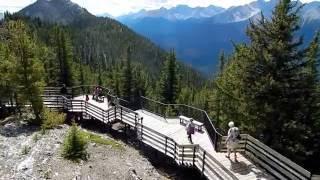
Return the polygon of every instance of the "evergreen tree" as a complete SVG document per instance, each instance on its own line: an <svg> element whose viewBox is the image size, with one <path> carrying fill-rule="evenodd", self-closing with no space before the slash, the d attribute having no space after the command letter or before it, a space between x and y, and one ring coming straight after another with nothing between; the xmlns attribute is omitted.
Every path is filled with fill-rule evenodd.
<svg viewBox="0 0 320 180"><path fill-rule="evenodd" d="M98 73L98 85L102 86L103 84L103 83L102 80L103 82L102 77L101 67L99 64Z"/></svg>
<svg viewBox="0 0 320 180"><path fill-rule="evenodd" d="M58 63L56 63L55 55L52 49L45 46L46 45L41 44L39 48L40 48L40 51L38 51L39 55L38 56L41 62L43 62L45 73L45 81L48 86L58 86L59 84L59 70Z"/></svg>
<svg viewBox="0 0 320 180"><path fill-rule="evenodd" d="M127 50L127 57L123 68L121 74L121 95L125 100L130 101L132 100L133 90L133 81L134 79L132 70L131 59L131 54L132 52L131 47L128 47Z"/></svg>
<svg viewBox="0 0 320 180"><path fill-rule="evenodd" d="M27 32L27 27L20 21L15 22L11 21L7 25L9 38L8 43L11 54L12 52L14 66L13 75L14 82L17 84L19 98L21 102L27 101L31 103L32 107L34 113L36 118L34 123L39 124L41 123L41 117L43 110L43 104L41 96L42 93L41 88L44 84L42 83L43 67L39 61L36 51L37 48L36 45L28 35Z"/></svg>
<svg viewBox="0 0 320 180"><path fill-rule="evenodd" d="M320 101L319 80L319 76L318 67L320 60L320 32L318 32L313 40L310 44L306 51L306 58L307 64L305 70L303 74L305 78L305 85L306 87L305 92L305 96L304 100L306 105L304 108L306 108L308 112L306 119L305 125L301 127L296 128L304 128L305 135L301 143L302 148L300 150L299 157L304 164L308 164L309 168L313 168L313 164L317 162L320 155L320 142L318 141L320 138L320 114L319 109Z"/></svg>
<svg viewBox="0 0 320 180"><path fill-rule="evenodd" d="M12 56L9 52L9 50L7 44L0 42L0 106L2 102L6 102L9 100L12 102L14 92L16 88L16 85L14 81L13 80L13 76L12 72L14 71L14 63L13 65L14 60Z"/></svg>
<svg viewBox="0 0 320 180"><path fill-rule="evenodd" d="M83 70L84 72L83 67L83 66L81 62L80 61L79 68L79 72L80 70L79 75L79 82L81 86L85 85L85 78L84 75L85 77Z"/></svg>
<svg viewBox="0 0 320 180"><path fill-rule="evenodd" d="M215 94L215 102L214 100L215 106L214 104L215 110L215 115L216 125L219 126L220 122L220 118L221 108L223 105L222 96L220 91L222 91L218 88L217 87L214 96ZM219 75L217 76L220 76L223 72L225 64L225 55L223 51L220 55L219 62L220 62L219 65Z"/></svg>
<svg viewBox="0 0 320 180"><path fill-rule="evenodd" d="M60 27L56 27L54 33L54 40L55 50L57 57L57 61L59 65L59 72L60 70L59 80L61 84L65 84L67 86L72 86L74 83L72 69L72 61L73 57L72 53L72 49L69 38L67 36L65 32Z"/></svg>
<svg viewBox="0 0 320 180"><path fill-rule="evenodd" d="M225 115L227 120L231 119L237 121L241 124L242 128L257 136L262 137L264 142L295 160L300 162L307 158L311 148L306 148L311 144L315 144L313 138L312 134L316 134L313 127L319 118L318 97L318 85L316 63L318 60L318 48L317 37L306 51L301 47L302 39L295 34L299 28L299 17L298 15L300 7L295 6L297 3L286 0L281 0L273 12L271 19L265 19L262 14L261 19L251 23L247 31L250 41L250 45L237 45L234 53L231 57L223 71L222 75L217 78L216 83L216 87L222 96L224 104L221 108L220 119Z"/></svg>
<svg viewBox="0 0 320 180"><path fill-rule="evenodd" d="M64 158L72 160L77 161L81 159L86 160L87 156L86 147L87 147L87 143L86 141L81 135L76 124L73 121L71 128L68 133L64 141L63 146L63 150L62 155Z"/></svg>
<svg viewBox="0 0 320 180"><path fill-rule="evenodd" d="M173 51L168 55L161 72L160 79L158 83L158 89L160 97L160 100L165 103L169 103L174 104L176 101L178 94L178 81L177 70L176 57L174 52Z"/></svg>

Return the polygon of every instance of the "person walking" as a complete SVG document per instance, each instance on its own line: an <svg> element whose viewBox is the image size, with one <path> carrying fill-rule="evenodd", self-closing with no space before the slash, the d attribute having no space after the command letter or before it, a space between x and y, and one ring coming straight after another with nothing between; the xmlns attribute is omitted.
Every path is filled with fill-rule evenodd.
<svg viewBox="0 0 320 180"><path fill-rule="evenodd" d="M192 134L194 134L195 126L193 122L193 119L190 119L189 123L186 125L186 129L188 137L189 140L191 144L193 144L192 139Z"/></svg>
<svg viewBox="0 0 320 180"><path fill-rule="evenodd" d="M60 92L62 95L66 95L67 93L67 88L65 84L64 83L61 89L60 88Z"/></svg>
<svg viewBox="0 0 320 180"><path fill-rule="evenodd" d="M235 127L234 122L232 121L228 123L229 128L228 133L228 135L225 142L227 146L227 152L228 154L226 156L227 158L231 158L230 157L231 152L234 152L234 157L236 162L237 161L237 157L236 152L237 154L236 150L239 143L240 137L240 133L238 127Z"/></svg>

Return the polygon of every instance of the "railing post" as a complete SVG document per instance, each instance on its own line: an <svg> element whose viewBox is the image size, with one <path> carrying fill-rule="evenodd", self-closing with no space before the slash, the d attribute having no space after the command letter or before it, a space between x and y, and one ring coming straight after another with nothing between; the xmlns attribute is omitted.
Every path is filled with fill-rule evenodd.
<svg viewBox="0 0 320 180"><path fill-rule="evenodd" d="M184 161L184 145L182 148L182 165Z"/></svg>
<svg viewBox="0 0 320 180"><path fill-rule="evenodd" d="M215 131L214 145L215 151L219 152L217 151L219 151L218 144L218 136L216 132Z"/></svg>
<svg viewBox="0 0 320 180"><path fill-rule="evenodd" d="M108 121L110 121L110 111L108 109Z"/></svg>
<svg viewBox="0 0 320 180"><path fill-rule="evenodd" d="M174 142L174 160L176 160L176 146L177 146L176 142Z"/></svg>
<svg viewBox="0 0 320 180"><path fill-rule="evenodd" d="M135 114L135 130L137 130L137 114Z"/></svg>
<svg viewBox="0 0 320 180"><path fill-rule="evenodd" d="M122 118L123 120L122 111L122 107L120 107L120 115L121 121L123 121Z"/></svg>
<svg viewBox="0 0 320 180"><path fill-rule="evenodd" d="M115 119L117 119L117 109L115 104L114 108L115 114Z"/></svg>
<svg viewBox="0 0 320 180"><path fill-rule="evenodd" d="M81 113L83 113L83 101L82 100L80 105L81 107Z"/></svg>
<svg viewBox="0 0 320 180"><path fill-rule="evenodd" d="M59 101L58 100L58 96L56 96L56 100L57 104L56 104L58 108Z"/></svg>
<svg viewBox="0 0 320 180"><path fill-rule="evenodd" d="M206 155L206 151L203 151L203 156L202 160L203 164L202 165L202 172L201 170L202 174L203 175L204 175L205 161Z"/></svg>
<svg viewBox="0 0 320 180"><path fill-rule="evenodd" d="M194 146L193 151L193 166L195 166L195 158L196 146Z"/></svg>
<svg viewBox="0 0 320 180"><path fill-rule="evenodd" d="M246 134L245 138L246 136L245 141L245 146L244 148L245 152L244 152L246 155L247 146L248 134Z"/></svg>
<svg viewBox="0 0 320 180"><path fill-rule="evenodd" d="M167 152L167 141L168 139L166 135L165 140L165 156Z"/></svg>
<svg viewBox="0 0 320 180"><path fill-rule="evenodd" d="M104 123L105 121L105 112L102 108L102 117Z"/></svg>
<svg viewBox="0 0 320 180"><path fill-rule="evenodd" d="M89 102L85 101L85 111L87 118L88 116L88 103Z"/></svg>
<svg viewBox="0 0 320 180"><path fill-rule="evenodd" d="M73 104L71 99L71 104L70 102L71 105L71 109L73 113Z"/></svg>

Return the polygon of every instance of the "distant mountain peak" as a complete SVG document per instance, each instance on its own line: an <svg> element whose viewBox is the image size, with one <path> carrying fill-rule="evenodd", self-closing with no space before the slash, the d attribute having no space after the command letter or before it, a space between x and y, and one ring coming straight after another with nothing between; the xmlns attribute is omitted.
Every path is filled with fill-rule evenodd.
<svg viewBox="0 0 320 180"><path fill-rule="evenodd" d="M40 18L42 20L50 22L55 22L63 24L69 24L79 18L85 17L89 17L94 16L91 14L85 9L79 6L78 4L74 3L70 0L37 0L36 2L22 9L19 13L27 16Z"/></svg>
<svg viewBox="0 0 320 180"><path fill-rule="evenodd" d="M195 19L211 17L225 10L224 8L219 7L212 5L211 5L207 7L195 7L193 8L183 4L182 5L178 5L174 7L170 8L161 7L161 8L153 10L147 10L143 9L136 13L130 13L130 14L118 17L117 19L124 19L128 17L133 19L154 18L162 18L170 20L184 20L193 18Z"/></svg>

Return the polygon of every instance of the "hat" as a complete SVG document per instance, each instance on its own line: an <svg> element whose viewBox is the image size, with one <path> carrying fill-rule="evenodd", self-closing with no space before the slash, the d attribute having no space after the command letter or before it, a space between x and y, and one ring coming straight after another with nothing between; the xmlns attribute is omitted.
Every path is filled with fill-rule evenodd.
<svg viewBox="0 0 320 180"><path fill-rule="evenodd" d="M231 120L228 124L228 125L230 128L234 127L234 122L232 121Z"/></svg>

